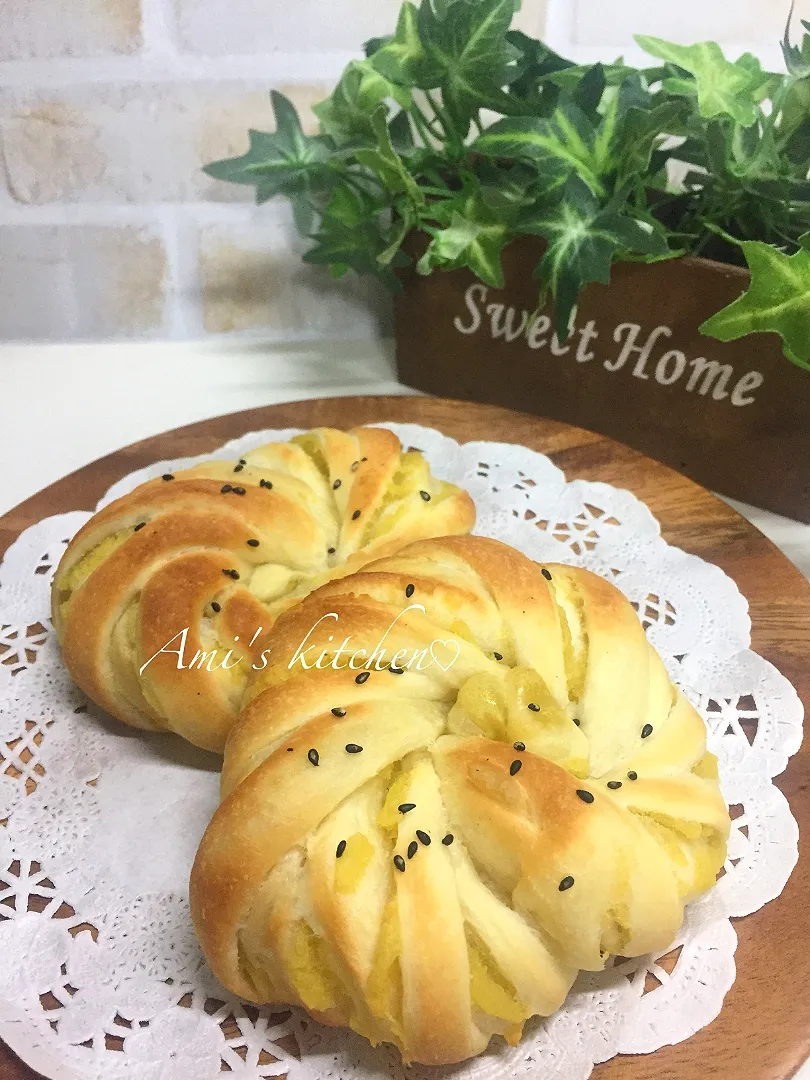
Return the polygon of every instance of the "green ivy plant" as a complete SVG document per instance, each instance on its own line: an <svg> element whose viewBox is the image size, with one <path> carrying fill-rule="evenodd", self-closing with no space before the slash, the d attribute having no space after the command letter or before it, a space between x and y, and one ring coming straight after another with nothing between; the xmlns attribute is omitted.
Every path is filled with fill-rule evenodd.
<svg viewBox="0 0 810 1080"><path fill-rule="evenodd" d="M350 62L331 96L315 107L320 133L307 136L289 99L273 91L274 133L251 131L247 153L206 166L209 176L255 187L258 203L282 193L291 200L298 229L313 242L304 259L324 265L338 278L351 271L376 275L394 290L400 286L397 271L410 261L402 245L413 231L424 236L417 272L467 267L490 287L504 286L501 252L515 237L530 233L546 241L536 272L543 304L550 295L561 335L570 328L580 292L590 282L608 283L611 266L618 260L653 261L693 252L749 266L753 276L749 292L704 323L702 331L725 341L761 330L781 334L788 359L810 371L810 22L799 46L789 42L790 19L782 46L787 72L767 73L751 53L729 62L715 42L684 46L645 36L636 40L657 63L639 70L624 63L576 65L510 25L521 0L423 0L419 6L406 0L393 35L366 42L364 59Z"/></svg>

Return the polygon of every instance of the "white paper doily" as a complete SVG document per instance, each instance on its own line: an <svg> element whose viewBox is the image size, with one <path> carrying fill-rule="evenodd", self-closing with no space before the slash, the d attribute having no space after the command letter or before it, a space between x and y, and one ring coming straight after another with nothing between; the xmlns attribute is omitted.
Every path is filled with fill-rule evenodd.
<svg viewBox="0 0 810 1080"><path fill-rule="evenodd" d="M403 1068L394 1050L374 1050L351 1032L322 1028L297 1010L271 1013L241 1004L213 980L202 959L188 919L187 881L196 846L217 802L218 760L171 737L137 732L106 718L74 687L62 667L48 616L51 574L68 540L91 515L79 511L46 519L26 530L8 550L0 574L0 772L0 1034L34 1069L59 1080L212 1080L227 1072L251 1080L288 1073L290 1080L417 1080L450 1075L466 1080L521 1076L583 1080L598 1063L618 1053L645 1053L686 1038L715 1018L734 979L736 936L728 917L746 915L779 895L796 861L798 830L786 801L772 782L801 744L802 706L791 684L750 649L748 604L724 572L663 542L653 514L631 494L601 483L570 481L545 457L521 446L489 442L457 443L432 429L388 423L405 445L422 448L437 475L469 489L477 504L479 533L508 541L534 559L582 564L615 582L635 604L669 671L708 721L710 747L719 757L723 792L735 815L724 876L710 895L690 907L684 927L667 956L650 956L581 976L563 1009L548 1021L533 1021L516 1049L496 1040L482 1057L454 1068ZM116 483L100 506L147 479L213 457L230 459L267 441L289 439L296 430L254 432L200 458L159 462Z"/></svg>

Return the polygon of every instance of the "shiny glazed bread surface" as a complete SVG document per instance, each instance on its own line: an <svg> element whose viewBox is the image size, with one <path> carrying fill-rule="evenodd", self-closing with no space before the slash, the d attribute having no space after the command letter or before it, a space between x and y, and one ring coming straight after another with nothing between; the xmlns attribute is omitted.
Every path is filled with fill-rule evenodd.
<svg viewBox="0 0 810 1080"><path fill-rule="evenodd" d="M202 841L192 873L191 900L195 928L215 975L234 992L254 1002L302 1004L323 1022L350 1026L374 1042L394 1042L407 1060L450 1064L480 1053L496 1033L516 1043L528 1016L551 1014L561 1005L579 969L600 970L609 954L636 955L668 947L682 922L685 903L710 888L724 859L729 822L701 717L671 682L629 602L616 587L588 571L560 565L539 566L503 544L476 536L421 541L320 589L277 621L267 641L271 655L226 746L221 804Z"/></svg>
<svg viewBox="0 0 810 1080"><path fill-rule="evenodd" d="M262 637L279 613L322 583L420 538L470 531L475 511L468 494L433 477L420 452L403 452L398 439L388 429L360 428L345 432L325 428L248 452L238 461L214 460L145 484L101 510L74 536L57 569L52 592L52 613L68 670L83 690L112 715L139 728L175 731L197 746L221 752L261 653Z"/></svg>

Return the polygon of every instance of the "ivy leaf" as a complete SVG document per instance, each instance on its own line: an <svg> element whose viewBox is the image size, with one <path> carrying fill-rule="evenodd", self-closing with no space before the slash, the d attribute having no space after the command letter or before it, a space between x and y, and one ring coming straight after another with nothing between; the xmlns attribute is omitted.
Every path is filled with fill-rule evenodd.
<svg viewBox="0 0 810 1080"><path fill-rule="evenodd" d="M786 90L779 119L779 134L788 141L793 135L810 117L810 68L807 77L791 80ZM805 39L810 43L810 35Z"/></svg>
<svg viewBox="0 0 810 1080"><path fill-rule="evenodd" d="M509 83L509 98L517 99L525 106L532 105L531 115L548 116L556 105L559 95L559 88L554 84L545 80L546 76L573 67L573 62L567 60L557 54L541 41L536 40L521 32L512 30L507 35L507 41L519 51L520 55L515 67L514 76Z"/></svg>
<svg viewBox="0 0 810 1080"><path fill-rule="evenodd" d="M273 90L271 98L277 129L272 133L249 130L249 150L243 155L210 163L202 169L208 176L240 184L255 185L258 205L281 193L291 199L296 226L302 234L309 235L313 229L315 217L313 198L330 190L339 182L338 174L329 166L330 146L322 137L304 135L295 106L281 93Z"/></svg>
<svg viewBox="0 0 810 1080"><path fill-rule="evenodd" d="M433 230L433 239L416 267L418 274L427 275L436 267L448 269L467 266L483 281L494 288L504 287L504 277L500 257L502 251L512 234L508 226L486 205L481 196L477 195L467 199L459 206L456 200L449 200L445 207L437 208L440 216L450 217L446 227Z"/></svg>
<svg viewBox="0 0 810 1080"><path fill-rule="evenodd" d="M810 75L810 34L806 33L803 37L801 46L795 46L790 43L790 30L795 4L795 0L791 6L781 46L786 67L790 75L796 78L804 78ZM810 32L810 21L801 20L804 29Z"/></svg>
<svg viewBox="0 0 810 1080"><path fill-rule="evenodd" d="M418 34L429 63L429 84L419 83L425 89L441 87L443 101L463 127L481 107L511 109L511 100L501 87L509 81L510 69L520 58L520 52L506 37L517 6L516 0L454 0L439 13L429 0L423 0L417 15Z"/></svg>
<svg viewBox="0 0 810 1080"><path fill-rule="evenodd" d="M643 225L613 205L602 208L592 192L578 177L572 177L564 187L560 200L544 212L533 215L521 223L521 231L541 236L547 241L547 248L538 265L536 274L541 279L543 294L550 291L554 299L556 323L560 332L568 333L581 290L590 282L609 283L611 265L618 250L633 247L642 254L660 251L661 237L652 229Z"/></svg>
<svg viewBox="0 0 810 1080"><path fill-rule="evenodd" d="M364 42L363 47L364 56L368 59L378 52L387 44L391 42L392 35L385 35L368 39Z"/></svg>
<svg viewBox="0 0 810 1080"><path fill-rule="evenodd" d="M372 148L359 148L354 151L354 156L358 163L370 169L392 194L407 194L414 203L420 204L424 202L423 194L393 146L387 120L387 110L383 104L370 117L371 128L377 141L377 146Z"/></svg>
<svg viewBox="0 0 810 1080"><path fill-rule="evenodd" d="M625 213L617 213L613 221L613 229L620 242L620 246L627 255L633 254L635 259L650 262L670 258L675 254L670 248L666 236L660 223L646 216L637 218Z"/></svg>
<svg viewBox="0 0 810 1080"><path fill-rule="evenodd" d="M386 266L392 263L398 264L401 260L402 255L400 248L408 233L417 226L417 215L413 205L405 200L399 200L394 209L392 224L386 238L388 246L377 254L377 263L381 266Z"/></svg>
<svg viewBox="0 0 810 1080"><path fill-rule="evenodd" d="M607 85L603 66L598 63L588 69L576 86L571 96L575 104L591 119L595 122L597 112Z"/></svg>
<svg viewBox="0 0 810 1080"><path fill-rule="evenodd" d="M676 134L682 124L683 108L679 102L668 101L655 105L655 98L643 85L639 73L627 70L621 82L616 86L609 86L603 96L593 144L593 166L595 173L607 177L615 173L617 187L622 187L628 178L647 174L652 154L663 134Z"/></svg>
<svg viewBox="0 0 810 1080"><path fill-rule="evenodd" d="M304 135L295 106L281 93L273 90L271 98L277 129L272 133L249 130L249 150L243 155L210 163L202 169L208 176L236 183L254 185L259 188L260 201L264 201L276 194L281 193L294 196L310 188L316 178L325 178L328 173L327 165L330 155L329 145L321 137Z"/></svg>
<svg viewBox="0 0 810 1080"><path fill-rule="evenodd" d="M755 123L759 116L757 93L769 77L750 54L733 63L726 59L717 43L706 42L685 46L667 42L659 38L637 35L634 40L647 52L691 74L694 79L694 90L690 90L691 82L679 76L665 81L665 89L672 93L688 93L696 92L701 116L708 119L718 116L729 116L745 127Z"/></svg>
<svg viewBox="0 0 810 1080"><path fill-rule="evenodd" d="M575 173L579 175L596 194L605 194L604 185L594 168L594 130L586 115L570 100L560 104L550 119L527 117L505 118L486 129L471 146L471 150L488 157L530 160L546 168L550 175L562 178Z"/></svg>
<svg viewBox="0 0 810 1080"><path fill-rule="evenodd" d="M810 108L807 117L792 133L789 140L784 148L785 155L792 164L804 169L810 157Z"/></svg>
<svg viewBox="0 0 810 1080"><path fill-rule="evenodd" d="M702 333L725 342L756 332L774 332L780 335L784 343L786 356L800 367L810 370L810 232L800 238L800 249L792 255L787 255L768 244L758 241L744 241L740 244L751 272L751 283L747 291L725 308L707 320L699 329Z"/></svg>
<svg viewBox="0 0 810 1080"><path fill-rule="evenodd" d="M343 230L349 233L359 233L367 223L374 220L380 209L369 195L347 186L337 188L330 198L324 210L322 218L322 229L317 238L320 245L320 252L316 253L314 248L305 257L307 261L318 262L337 262L337 259L322 257L332 253L331 248L339 245L343 238ZM350 266L354 266L358 260L347 258L343 261Z"/></svg>
<svg viewBox="0 0 810 1080"><path fill-rule="evenodd" d="M389 134L392 147L400 154L408 154L414 152L416 147L408 113L404 110L400 110L391 120L389 124Z"/></svg>
<svg viewBox="0 0 810 1080"><path fill-rule="evenodd" d="M390 288L395 291L402 287L390 266L377 260L384 250L385 241L379 222L381 207L369 196L345 185L335 190L324 211L314 245L303 256L305 262L327 265L333 277L342 277L350 268L361 274L369 273L378 277ZM387 261L392 265L400 264L400 260L394 257Z"/></svg>
<svg viewBox="0 0 810 1080"><path fill-rule="evenodd" d="M679 134L682 125L684 114L682 105L677 101L664 102L649 109L629 107L622 117L609 147L616 166L619 185L631 177L645 177L648 173L653 153L659 145L662 136ZM597 152L600 147L597 140Z"/></svg>
<svg viewBox="0 0 810 1080"><path fill-rule="evenodd" d="M763 125L762 130L758 124L745 129L735 124L729 135L725 135L726 148L723 162L717 161L718 175L722 175L726 169L736 177L743 179L750 178L773 177L784 171L773 130L770 125ZM726 131L728 125L721 121L713 121Z"/></svg>
<svg viewBox="0 0 810 1080"><path fill-rule="evenodd" d="M395 33L372 52L371 61L376 70L392 81L407 86L427 89L439 86L440 70L429 58L423 46L418 29L418 10L409 0L401 6Z"/></svg>
<svg viewBox="0 0 810 1080"><path fill-rule="evenodd" d="M372 118L377 108L388 99L393 99L405 109L411 105L410 90L392 82L382 75L369 60L350 62L332 94L313 108L323 131L334 139L339 145L356 139L373 141L376 137Z"/></svg>

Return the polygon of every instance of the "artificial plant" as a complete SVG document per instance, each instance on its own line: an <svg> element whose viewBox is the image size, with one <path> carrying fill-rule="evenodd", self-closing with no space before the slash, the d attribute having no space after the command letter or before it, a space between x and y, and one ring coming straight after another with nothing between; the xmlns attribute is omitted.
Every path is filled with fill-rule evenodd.
<svg viewBox="0 0 810 1080"><path fill-rule="evenodd" d="M291 199L297 226L313 242L304 259L326 265L336 278L351 270L375 275L397 289L397 270L409 261L402 244L413 230L424 235L424 251L415 268L422 274L465 266L491 287L504 285L500 253L515 236L532 233L546 241L536 271L543 303L550 293L560 334L569 329L580 292L589 282L606 282L616 260L658 260L693 252L749 265L753 274L749 292L704 323L702 331L725 341L759 330L779 333L789 359L810 370L810 22L800 46L790 44L788 23L783 44L786 73L768 73L750 52L730 62L714 42L683 46L644 36L635 40L657 63L639 70L622 62L578 66L510 25L521 0L425 0L403 3L394 34L365 43L365 59L350 62L331 96L316 106L319 134L305 135L295 108L280 92L271 93L277 129L272 133L251 131L247 153L206 166L210 176L255 186L258 203L282 193Z"/></svg>

